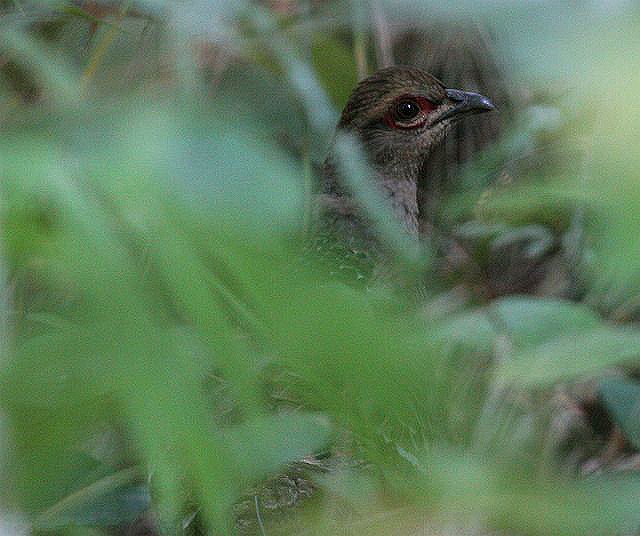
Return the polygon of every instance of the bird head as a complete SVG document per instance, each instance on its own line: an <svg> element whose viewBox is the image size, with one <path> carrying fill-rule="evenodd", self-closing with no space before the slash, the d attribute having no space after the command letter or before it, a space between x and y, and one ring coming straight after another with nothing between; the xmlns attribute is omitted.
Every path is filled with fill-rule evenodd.
<svg viewBox="0 0 640 536"><path fill-rule="evenodd" d="M445 87L441 81L421 69L401 66L395 66L380 70L360 82L351 95L342 113L338 128L352 132L360 138L371 162L383 175L410 178L416 174L431 151L444 137L453 124L462 118L474 114L496 110L489 99L479 94Z"/></svg>

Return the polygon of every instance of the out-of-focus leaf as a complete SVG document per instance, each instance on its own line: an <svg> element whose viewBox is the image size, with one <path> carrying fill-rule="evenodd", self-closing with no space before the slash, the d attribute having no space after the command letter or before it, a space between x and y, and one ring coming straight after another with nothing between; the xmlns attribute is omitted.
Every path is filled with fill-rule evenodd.
<svg viewBox="0 0 640 536"><path fill-rule="evenodd" d="M43 209L47 218L33 228L31 245L11 236L16 253L30 265L35 258L55 289L68 289L73 304L72 321L42 327L44 335L21 342L18 358L5 370L6 396L16 405L71 408L74 416L106 396L121 407L131 425L139 453L153 466L159 501L169 520L177 518L179 480L188 474L212 524L222 528L230 521L229 508L243 488L238 476L253 480L323 445L327 438L327 425L295 416L252 426L267 437L264 443L251 442L253 458L236 461L226 440L209 431L208 407L203 396L205 373L215 366L222 371L237 404L250 417L259 410L258 360L228 320L226 306L231 303L253 323L252 313L238 298L259 278L266 285L275 274L270 271L292 263L276 243L295 230L300 221L300 190L296 169L260 128L250 122L238 121L222 99L214 104L215 114L202 107L135 107L113 111L105 108L86 120L63 119L64 135L52 140L32 131L13 132L2 140L11 158L3 162L3 192L9 201L9 222L19 213L23 220L37 224ZM51 443L50 453L61 456L90 423L78 418L78 429L42 429L42 444ZM43 465L33 464L29 474L38 475L47 464L46 453L38 451ZM173 329L168 319L176 315L192 329ZM63 155L77 154L83 170L69 166ZM138 265L139 245L144 245L146 262ZM41 366L44 354L53 360L49 366ZM20 432L27 438L31 432L30 423ZM166 449L180 453L169 460ZM288 445L277 442L276 431ZM138 271L143 264L150 272Z"/></svg>
<svg viewBox="0 0 640 536"><path fill-rule="evenodd" d="M495 301L489 306L457 315L442 324L439 332L441 336L452 344L462 344L469 349L486 353L493 351L499 337L505 337L509 344L509 359L502 365L504 370L511 370L511 366L519 371L514 376L521 374L524 382L534 370L536 363L546 355L546 350L555 348L558 352L573 340L579 350L582 334L588 334L600 330L605 333L615 333L617 328L609 328L589 309L585 306L566 301L525 297L508 297ZM571 374L559 354L557 363L549 352L548 356L548 381L556 372L560 378ZM574 356L575 373L580 373L580 367L584 365L584 373L593 370L594 365ZM521 367L532 366L532 371L523 372ZM610 361L604 360L602 366L615 360L615 356L610 356ZM534 358L533 363L525 364L528 358ZM585 351L590 348L585 342Z"/></svg>
<svg viewBox="0 0 640 536"><path fill-rule="evenodd" d="M282 468L288 463L298 460L323 448L329 439L330 428L327 420L319 416L307 414L285 414L281 415L257 417L224 432L224 436L230 447L235 452L239 469L247 480L256 481Z"/></svg>
<svg viewBox="0 0 640 536"><path fill-rule="evenodd" d="M5 26L0 33L0 49L11 55L18 63L28 68L35 77L45 88L47 95L57 98L67 104L78 101L80 97L79 84L79 73L59 55L54 55L33 37L25 31Z"/></svg>
<svg viewBox="0 0 640 536"><path fill-rule="evenodd" d="M312 58L316 73L336 107L340 108L345 105L352 89L357 84L357 70L353 53L341 42L334 37L326 36L317 36L312 43Z"/></svg>
<svg viewBox="0 0 640 536"><path fill-rule="evenodd" d="M435 490L435 497L427 492L429 498L437 500L441 506L446 518L458 520L464 512L474 520L473 513L487 515L493 526L507 530L537 535L560 534L580 536L586 534L610 534L619 530L634 530L640 520L640 515L633 505L640 493L640 481L635 474L600 479L585 479L575 482L567 482L539 476L535 486L531 486L534 476L525 469L515 470L499 463L489 462L469 454L455 454L451 450L428 455L423 463L429 470L424 479L425 490Z"/></svg>
<svg viewBox="0 0 640 536"><path fill-rule="evenodd" d="M43 530L54 530L69 526L85 525L90 526L113 526L131 522L137 518L149 508L151 501L147 487L139 483L140 476L138 469L128 469L107 475L83 488L76 489L69 495L39 515L35 522L37 528Z"/></svg>
<svg viewBox="0 0 640 536"><path fill-rule="evenodd" d="M20 346L15 357L3 372L0 380L6 400L11 404L15 403L36 408L58 408L63 412L65 407L71 407L82 402L87 402L102 394L108 394L114 388L108 371L96 365L102 360L89 361L84 358L89 352L96 350L96 343L104 332L99 329L92 331L75 328L68 328L32 338ZM42 358L46 354L49 358L48 366L43 366ZM103 360L109 356L102 355Z"/></svg>
<svg viewBox="0 0 640 536"><path fill-rule="evenodd" d="M442 323L437 332L438 336L443 338L448 344L453 346L460 345L465 349L488 354L492 353L498 333L496 326L492 323L490 318L485 309L478 309L455 315Z"/></svg>
<svg viewBox="0 0 640 536"><path fill-rule="evenodd" d="M259 33L262 41L268 48L285 74L289 84L297 96L305 111L308 122L314 134L328 140L337 122L337 115L315 73L311 66L302 60L298 51L289 40L285 39L277 30L277 24L272 14L264 10L258 9L253 12L251 21Z"/></svg>
<svg viewBox="0 0 640 536"><path fill-rule="evenodd" d="M640 332L631 328L616 328L604 326L601 327L559 336L549 341L515 353L512 358L501 363L498 375L504 381L524 386L545 385L565 379L570 379L594 373L606 367L631 361L640 357Z"/></svg>
<svg viewBox="0 0 640 536"><path fill-rule="evenodd" d="M484 376L480 370L471 377L459 377L437 329L400 314L393 314L375 301L385 302L381 296L365 295L339 285L326 285L319 288L296 286L285 291L272 286L262 291L259 310L265 312L266 331L273 347L278 349L278 361L293 375L292 388L298 397L309 401L314 408L318 403L338 425L346 426L355 434L368 457L382 464L397 463L397 452L389 453L391 446L384 438L390 436L401 446L411 442L413 437L428 438L455 436L462 441L469 437L478 407L480 389L470 388L469 382L481 384ZM465 362L464 366L481 367Z"/></svg>
<svg viewBox="0 0 640 536"><path fill-rule="evenodd" d="M634 382L621 378L607 378L599 382L599 392L614 420L622 429L627 437L633 444L636 448L640 448L640 385Z"/></svg>
<svg viewBox="0 0 640 536"><path fill-rule="evenodd" d="M618 46L622 43L629 47L639 46L638 31L640 20L635 14L619 26L608 25L598 45L597 57L591 66L588 107L599 106L601 112L593 130L593 137L587 143L587 149L592 155L592 170L579 182L575 184L575 190L586 191L596 209L591 225L595 246L594 266L590 274L593 287L600 299L612 302L609 306L635 301L640 280L640 256L635 245L640 229L640 192L638 188L638 172L640 161L637 151L633 150L633 141L639 137L639 96L632 88L640 82L640 76L636 65L632 66L620 60ZM616 93L616 103L610 103L602 94L604 80L612 76L615 84L607 89ZM615 77L620 72L628 73L624 80Z"/></svg>
<svg viewBox="0 0 640 536"><path fill-rule="evenodd" d="M218 214L222 223L231 228L235 226L245 232L249 224L253 230L270 230L266 222L276 225L290 225L302 216L301 184L295 180L295 170L281 154L279 159L274 149L263 143L257 143L250 135L232 124L206 125L200 121L171 140L173 154L169 154L172 175L185 182L186 188L197 198L208 200L208 210Z"/></svg>
<svg viewBox="0 0 640 536"><path fill-rule="evenodd" d="M560 300L519 297L507 297L493 303L490 307L490 311L494 316L498 329L502 330L518 350L527 350L552 341L561 336L568 335L575 336L599 328L603 322L586 306Z"/></svg>
<svg viewBox="0 0 640 536"><path fill-rule="evenodd" d="M502 352L507 352L499 364L498 376L501 380L524 386L547 384L561 380L591 374L612 365L628 361L640 356L640 334L635 329L609 326L585 306L561 300L520 297L508 297L494 302L485 310L481 309L464 314L443 324L442 335L452 343L463 343L470 349L483 352L490 352L501 337L508 343L506 347L501 343Z"/></svg>
<svg viewBox="0 0 640 536"><path fill-rule="evenodd" d="M304 111L295 94L279 75L264 67L252 64L232 64L224 72L218 84L218 92L223 97L219 103L229 121L258 122L268 137L270 142L279 141L300 151L304 143L311 141L305 120ZM327 149L325 140L319 138L317 147L318 159L323 158Z"/></svg>
<svg viewBox="0 0 640 536"><path fill-rule="evenodd" d="M569 482L541 476L534 476L522 469L514 469L470 454L456 453L454 448L420 457L416 460L427 472L413 477L407 484L413 496L419 494L422 505L389 506L380 495L372 494L347 515L331 501L325 501L314 515L302 521L309 534L334 535L337 527L355 534L379 535L454 534L497 531L540 536L555 534L578 536L591 534L603 536L621 531L633 531L640 520L637 510L634 505L640 492L640 482L635 475ZM332 487L339 483L343 492L360 481L359 474L345 473ZM299 525L286 526L275 534L291 534ZM358 496L356 492L347 497Z"/></svg>
<svg viewBox="0 0 640 536"><path fill-rule="evenodd" d="M197 0L187 5L182 5L164 0L153 0L149 3L167 8L169 15L169 19L176 30L185 37L192 38L206 38L227 45L232 44L239 36L234 26L238 18L245 15L251 4L245 0L234 2L220 2L216 0Z"/></svg>

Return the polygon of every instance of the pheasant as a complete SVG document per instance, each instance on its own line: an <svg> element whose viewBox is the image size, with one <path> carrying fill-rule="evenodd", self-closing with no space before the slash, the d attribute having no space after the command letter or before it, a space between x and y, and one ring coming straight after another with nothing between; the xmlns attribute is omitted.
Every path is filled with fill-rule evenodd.
<svg viewBox="0 0 640 536"><path fill-rule="evenodd" d="M339 132L354 134L359 140L372 172L371 180L380 192L389 202L395 216L407 233L417 236L419 232L418 184L420 172L434 147L440 143L454 124L462 118L474 114L496 110L488 98L476 93L446 88L440 80L420 69L401 65L382 69L360 82L352 93L343 111L337 128ZM384 257L384 252L371 227L345 183L336 164L335 152L331 151L324 164L324 178L319 204L321 228L340 242L347 251L340 252L339 256L365 257L374 264Z"/></svg>

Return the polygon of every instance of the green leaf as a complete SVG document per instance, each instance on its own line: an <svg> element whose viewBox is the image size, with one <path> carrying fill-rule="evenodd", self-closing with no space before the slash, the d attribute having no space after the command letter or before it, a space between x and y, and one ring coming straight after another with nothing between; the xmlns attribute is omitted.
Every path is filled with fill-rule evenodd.
<svg viewBox="0 0 640 536"><path fill-rule="evenodd" d="M640 515L635 507L640 491L640 478L633 474L625 475L610 475L601 479L592 478L570 481L531 474L526 467L514 467L468 454L455 454L453 449L428 456L421 464L429 469L422 483L426 490L437 489L441 510L448 519L460 520L460 515L481 514L489 518L493 527L526 534L539 535L559 534L581 536L585 534L615 534L635 530L640 519Z"/></svg>
<svg viewBox="0 0 640 536"><path fill-rule="evenodd" d="M286 464L296 461L325 447L330 437L330 427L327 419L317 415L305 414L283 414L255 418L224 432L224 437L235 454L241 472L248 481L256 481L284 468Z"/></svg>
<svg viewBox="0 0 640 536"><path fill-rule="evenodd" d="M148 489L139 482L141 475L137 468L123 470L107 475L96 481L86 486L76 490L38 516L34 525L41 530L54 530L69 526L79 525L104 527L130 523L136 519L150 507L151 501Z"/></svg>
<svg viewBox="0 0 640 536"><path fill-rule="evenodd" d="M617 378L607 378L600 381L598 389L601 396L614 421L621 427L625 435L633 444L637 449L640 448L640 385L627 379Z"/></svg>
<svg viewBox="0 0 640 536"><path fill-rule="evenodd" d="M528 348L516 353L509 359L501 363L498 373L501 380L525 386L543 385L596 373L606 367L627 362L640 357L640 332L632 328L615 328L603 326L591 330L565 335L561 335L547 342L539 344L533 348Z"/></svg>
<svg viewBox="0 0 640 536"><path fill-rule="evenodd" d="M21 65L25 66L44 87L47 95L59 99L64 103L68 104L80 101L80 91L79 74L61 54L54 54L35 38L25 31L3 25L0 35L0 47Z"/></svg>
<svg viewBox="0 0 640 536"><path fill-rule="evenodd" d="M486 309L482 308L457 314L443 322L435 334L450 344L457 344L462 345L465 349L488 354L493 351L498 333L496 327L491 321L490 315L488 315Z"/></svg>
<svg viewBox="0 0 640 536"><path fill-rule="evenodd" d="M312 48L312 60L317 76L334 104L338 108L344 107L351 92L357 83L357 69L353 52L341 41L337 37L317 34L313 37Z"/></svg>
<svg viewBox="0 0 640 536"><path fill-rule="evenodd" d="M505 334L518 350L525 350L553 340L558 336L570 334L577 334L598 328L603 322L586 306L567 301L545 298L513 297L507 297L494 302L488 310L496 322L496 327Z"/></svg>

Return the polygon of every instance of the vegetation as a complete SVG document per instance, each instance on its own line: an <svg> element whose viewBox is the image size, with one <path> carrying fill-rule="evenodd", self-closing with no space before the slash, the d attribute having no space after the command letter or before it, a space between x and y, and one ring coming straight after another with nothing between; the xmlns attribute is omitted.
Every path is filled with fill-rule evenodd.
<svg viewBox="0 0 640 536"><path fill-rule="evenodd" d="M141 524L166 534L470 534L501 530L508 534L635 534L640 526L636 448L640 448L639 389L635 373L640 353L640 291L639 70L637 65L640 13L629 3L494 2L274 2L269 6L248 1L216 2L9 0L0 3L0 311L3 516L16 516L32 533L79 534L133 533ZM366 284L338 276L307 245L314 180L331 141L339 110L359 76L372 69L384 35L380 20L390 16L427 28L485 27L513 95L513 112L499 140L463 168L433 215L434 230L425 246L407 243L390 225L379 228L397 253L397 268L408 276L401 286ZM350 167L353 186L366 202L371 189L359 171L357 149L346 142L339 147ZM525 265L543 274L531 288L494 290Z"/></svg>

